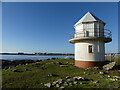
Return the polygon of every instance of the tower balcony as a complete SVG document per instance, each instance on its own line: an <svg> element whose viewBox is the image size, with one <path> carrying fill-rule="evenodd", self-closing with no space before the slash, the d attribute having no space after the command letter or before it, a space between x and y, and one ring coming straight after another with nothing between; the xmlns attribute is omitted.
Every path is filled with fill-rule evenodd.
<svg viewBox="0 0 120 90"><path fill-rule="evenodd" d="M112 40L111 36L112 37L111 31L107 29L102 30L104 29L99 29L95 28L97 29L93 28L89 28L91 29L86 29L88 30L82 29L78 31L80 32L73 31L75 32L72 32L69 34L70 38L69 42L71 43L75 43L84 41L89 40L101 40L105 42L105 43L113 41Z"/></svg>

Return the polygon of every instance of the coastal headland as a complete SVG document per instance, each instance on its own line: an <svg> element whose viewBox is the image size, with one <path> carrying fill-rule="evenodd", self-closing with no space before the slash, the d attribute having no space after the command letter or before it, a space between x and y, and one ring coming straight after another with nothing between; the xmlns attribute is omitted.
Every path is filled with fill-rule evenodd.
<svg viewBox="0 0 120 90"><path fill-rule="evenodd" d="M79 88L120 88L119 84L120 80L120 60L115 60L113 61L117 63L116 64L113 68L109 70L105 70L102 68L97 67L89 68L79 68L74 66L74 60L72 59L61 59L51 58L53 59L44 60L40 60L36 61L30 60L19 61L19 60L12 61L2 61L4 67L2 71L2 79L3 77L2 83L2 87L3 89L8 88L40 88L45 89L43 88L60 89ZM15 65L13 66L15 67L10 67L11 64ZM8 66L10 68L4 68ZM6 64L5 62L6 62L8 63Z"/></svg>

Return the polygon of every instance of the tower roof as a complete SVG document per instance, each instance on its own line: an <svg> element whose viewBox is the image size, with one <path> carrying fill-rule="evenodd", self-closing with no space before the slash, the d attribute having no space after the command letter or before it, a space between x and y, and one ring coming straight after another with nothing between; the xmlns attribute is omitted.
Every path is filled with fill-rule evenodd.
<svg viewBox="0 0 120 90"><path fill-rule="evenodd" d="M104 22L89 12L88 12L74 25L76 25L82 22L86 22L99 21L103 23L104 23Z"/></svg>

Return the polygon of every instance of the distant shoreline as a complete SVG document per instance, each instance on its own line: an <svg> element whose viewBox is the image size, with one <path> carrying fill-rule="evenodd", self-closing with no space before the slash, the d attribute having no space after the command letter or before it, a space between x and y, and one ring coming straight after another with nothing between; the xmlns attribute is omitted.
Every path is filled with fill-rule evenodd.
<svg viewBox="0 0 120 90"><path fill-rule="evenodd" d="M74 56L74 54L59 54L51 53L53 54L49 53L51 54L47 53L49 54L45 53L42 53L38 54L40 53L36 54L32 54L20 53L0 53L0 55L33 55L40 56L38 55L42 56L40 55L50 56L54 56L52 55L57 56Z"/></svg>

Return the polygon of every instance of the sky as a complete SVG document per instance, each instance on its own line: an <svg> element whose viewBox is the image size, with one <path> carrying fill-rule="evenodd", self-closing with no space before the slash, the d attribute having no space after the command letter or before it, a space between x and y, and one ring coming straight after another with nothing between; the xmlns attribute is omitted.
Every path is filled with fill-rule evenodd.
<svg viewBox="0 0 120 90"><path fill-rule="evenodd" d="M14 3L10 2L4 2L2 5L2 52L27 52L31 53L38 52L46 52L67 53L74 53L74 44L69 43L69 33L74 31L74 29L73 25L85 14L89 11L90 12L99 18L106 23L105 29L110 29L112 33L112 42L106 44L106 53L115 52L119 51L118 50L118 3L116 2L100 2L78 2L74 3L66 2L45 2L47 3L39 2L18 2Z"/></svg>

